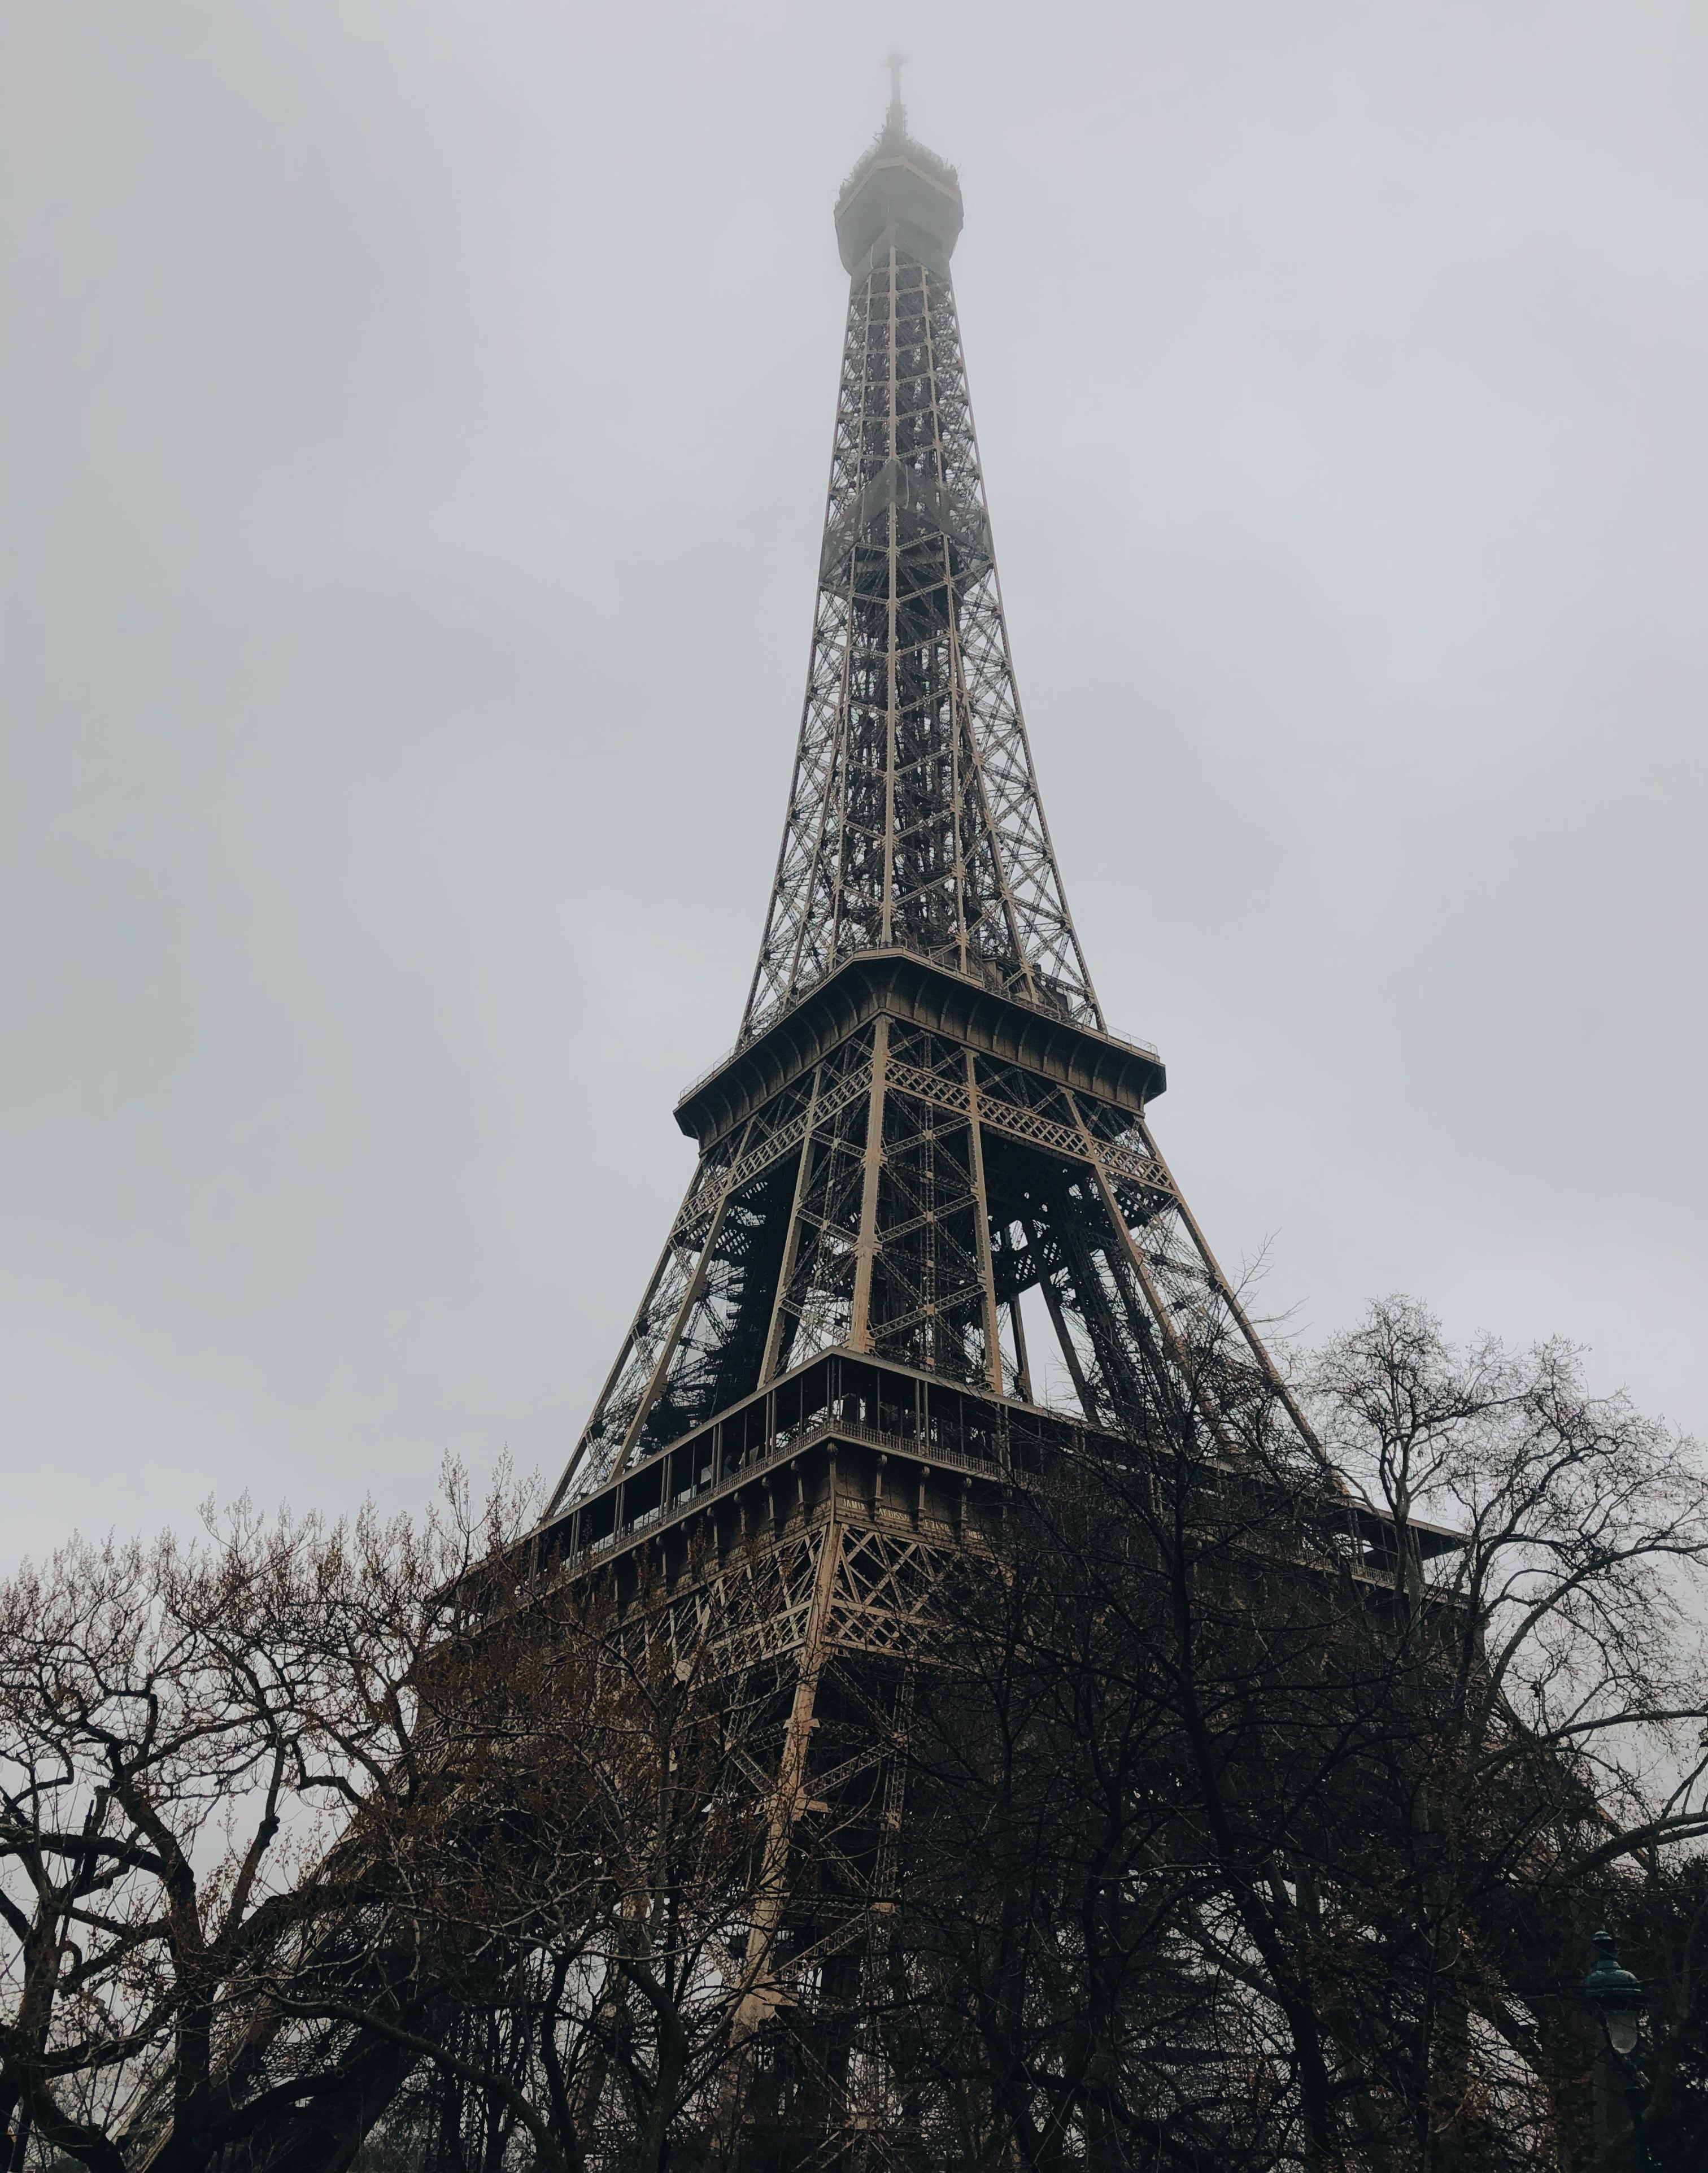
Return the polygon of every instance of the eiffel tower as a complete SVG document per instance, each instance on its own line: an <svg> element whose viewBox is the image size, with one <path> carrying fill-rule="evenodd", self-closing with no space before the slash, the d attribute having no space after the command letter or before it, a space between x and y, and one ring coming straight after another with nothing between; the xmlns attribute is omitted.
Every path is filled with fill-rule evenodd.
<svg viewBox="0 0 1708 2173"><path fill-rule="evenodd" d="M754 1896L741 2027L771 2068L770 2143L741 2162L802 2168L863 2162L855 2142L881 2126L881 2061L854 2061L860 1971L871 1969L906 1825L901 1779L880 1748L908 1696L905 1656L946 1559L968 1544L998 1545L1015 1482L1073 1459L1093 1437L1140 1441L1186 1410L1210 1456L1237 1455L1242 1415L1261 1405L1310 1456L1316 1443L1156 1146L1148 1113L1167 1082L1158 1051L1107 1026L1065 898L1016 686L950 268L963 211L956 171L909 135L896 70L886 124L840 191L834 227L850 285L808 680L771 901L735 1046L682 1093L674 1114L700 1158L638 1310L549 1506L538 1545L558 1576L600 1580L656 1635L716 1655L771 1703L776 1748L768 1839ZM837 1809L843 1889L795 1896L790 1873L800 1820Z"/></svg>
<svg viewBox="0 0 1708 2173"><path fill-rule="evenodd" d="M881 132L842 188L836 236L851 283L809 676L781 848L757 961L735 1048L682 1093L674 1114L701 1157L638 1312L549 1507L588 1544L632 1534L635 1516L670 1511L695 1455L687 1445L743 1433L759 1406L792 1410L840 1364L876 1410L939 1411L969 1439L1046 1419L1024 1298L1036 1291L1083 1423L1129 1431L1154 1406L1156 1385L1234 1329L1253 1377L1220 1391L1285 1390L1157 1149L1145 1113L1167 1082L1156 1049L1107 1028L1064 897L1016 687L950 270L963 210L956 171L910 137L897 92Z"/></svg>

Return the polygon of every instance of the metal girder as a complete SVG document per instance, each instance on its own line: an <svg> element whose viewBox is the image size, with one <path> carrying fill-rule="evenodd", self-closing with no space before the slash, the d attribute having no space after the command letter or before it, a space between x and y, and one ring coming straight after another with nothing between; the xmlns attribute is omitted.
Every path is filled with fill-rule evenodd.
<svg viewBox="0 0 1708 2173"><path fill-rule="evenodd" d="M753 1392L827 1350L862 1351L958 1383L1032 1403L1039 1386L1016 1308L1027 1289L1041 1289L1079 1405L1098 1427L1142 1432L1178 1410L1193 1410L1213 1453L1232 1447L1241 1409L1279 1399L1301 1446L1313 1444L1257 1333L1195 1222L1143 1116L900 1017L881 1012L705 1153L616 1367L551 1507L593 1492Z"/></svg>
<svg viewBox="0 0 1708 2173"><path fill-rule="evenodd" d="M1011 666L953 294L946 261L893 224L855 271L850 294L808 682L782 845L761 951L741 1027L745 1041L855 950L894 944L990 977L1017 995L1098 1027L1102 1022L1055 863Z"/></svg>

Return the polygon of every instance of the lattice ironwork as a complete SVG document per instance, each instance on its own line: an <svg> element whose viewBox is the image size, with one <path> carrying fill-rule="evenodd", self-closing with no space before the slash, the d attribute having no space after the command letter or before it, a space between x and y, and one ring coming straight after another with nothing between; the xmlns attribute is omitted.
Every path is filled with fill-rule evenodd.
<svg viewBox="0 0 1708 2173"><path fill-rule="evenodd" d="M858 170L839 218L846 262L876 221L880 231L854 262L807 690L773 893L742 1027L745 1041L855 951L900 945L1096 1026L1102 1022L1053 857L1011 666L946 250L960 224L959 186L898 128L886 132L864 175ZM859 198L881 189L886 168L929 193L909 207L927 222L891 216L887 197L861 222Z"/></svg>
<svg viewBox="0 0 1708 2173"><path fill-rule="evenodd" d="M635 1635L717 1667L773 1733L775 1766L752 1777L769 1810L739 1982L741 2051L729 2084L779 2165L887 2164L882 2130L895 2095L861 1999L883 1965L902 1801L895 1735L913 1667L929 1663L931 1599L948 1556L1003 1529L1005 1473L1043 1473L1087 1426L1133 1441L1194 1426L1212 1457L1291 1410L1284 1385L1186 1206L1145 1118L1161 1066L1107 1033L1053 860L1011 671L947 260L961 222L954 177L905 135L898 113L845 189L837 222L851 288L807 693L767 928L735 1050L687 1093L677 1113L702 1155L640 1309L551 1508L560 1560L633 1593ZM793 1885L803 1820L811 1826L812 1890ZM1042 1367L1041 1335L1059 1354L1060 1392Z"/></svg>
<svg viewBox="0 0 1708 2173"><path fill-rule="evenodd" d="M838 233L851 287L809 682L773 898L736 1050L682 1099L701 1157L639 1307L534 1544L534 1561L609 1599L622 1660L716 1671L742 1722L744 1786L764 1814L757 1872L738 1888L743 1934L729 1949L737 2025L717 2133L767 2132L768 2153L727 2161L820 2173L902 2164L885 2135L896 2095L862 1990L883 1973L903 1812L902 1739L914 1669L935 1664L929 1612L947 1561L1005 1545L1016 1476L1048 1481L1096 1427L1118 1448L1196 1426L1207 1456L1236 1456L1242 1431L1290 1413L1303 1451L1310 1437L1167 1167L1145 1118L1161 1065L1107 1033L1055 865L1012 675L948 264L962 218L953 174L906 134L899 102L838 204ZM1052 1339L1070 1388L1051 1410L1038 1336ZM814 1820L811 1892L795 1885L803 1821Z"/></svg>
<svg viewBox="0 0 1708 2173"><path fill-rule="evenodd" d="M636 1318L552 1505L595 1491L743 1397L828 1350L870 1353L1009 1399L1037 1401L1043 1383L1026 1345L1023 1299L1036 1289L1082 1415L1096 1426L1143 1427L1187 1369L1209 1433L1253 1395L1274 1393L1275 1372L1189 1214L1137 1104L992 1051L892 1005L772 1065L782 1081L728 1130L714 1128ZM907 136L897 110L843 192L837 226L851 283L809 685L766 931L732 1065L786 1043L792 1018L855 956L902 952L1108 1044L1049 842L1010 661L948 264L962 213L953 174Z"/></svg>
<svg viewBox="0 0 1708 2173"><path fill-rule="evenodd" d="M1190 1213L1144 1116L896 1016L862 1025L703 1156L633 1327L552 1507L600 1487L741 1399L829 1349L868 1353L1026 1404L1043 1400L1021 1312L1026 1292L1037 1289L1082 1415L1099 1428L1144 1431L1164 1398L1199 1403L1213 1436L1216 1415L1277 1390L1275 1370Z"/></svg>

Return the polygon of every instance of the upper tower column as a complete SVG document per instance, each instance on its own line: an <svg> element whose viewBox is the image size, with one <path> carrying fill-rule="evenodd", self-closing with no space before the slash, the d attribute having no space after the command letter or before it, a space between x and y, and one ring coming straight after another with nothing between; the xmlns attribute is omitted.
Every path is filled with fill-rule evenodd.
<svg viewBox="0 0 1708 2173"><path fill-rule="evenodd" d="M1096 1028L1102 1023L1050 846L1010 659L949 262L962 224L962 198L955 170L909 136L897 93L879 134L842 187L834 220L850 287L806 698L771 905L740 1036L744 1046L853 955L902 949L1029 1005Z"/></svg>

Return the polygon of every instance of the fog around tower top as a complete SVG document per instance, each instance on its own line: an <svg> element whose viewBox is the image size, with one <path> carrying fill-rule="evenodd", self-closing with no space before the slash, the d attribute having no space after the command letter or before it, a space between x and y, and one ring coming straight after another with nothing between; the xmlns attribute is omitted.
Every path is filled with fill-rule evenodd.
<svg viewBox="0 0 1708 2173"><path fill-rule="evenodd" d="M865 150L848 173L838 194L838 204L846 200L872 167L883 157L903 154L932 176L951 186L958 188L959 176L956 168L917 140L907 128L905 108L892 108Z"/></svg>

